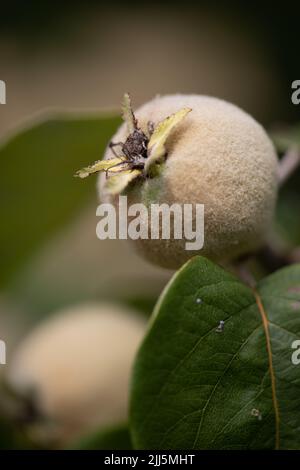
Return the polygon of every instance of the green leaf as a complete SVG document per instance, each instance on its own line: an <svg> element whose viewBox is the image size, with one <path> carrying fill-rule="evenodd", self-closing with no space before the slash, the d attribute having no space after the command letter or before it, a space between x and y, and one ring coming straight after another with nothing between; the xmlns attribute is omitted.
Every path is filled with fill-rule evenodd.
<svg viewBox="0 0 300 470"><path fill-rule="evenodd" d="M15 438L14 433L12 428L8 423L4 421L2 417L0 419L0 450L15 449Z"/></svg>
<svg viewBox="0 0 300 470"><path fill-rule="evenodd" d="M103 431L97 432L82 439L70 447L75 450L132 450L132 444L127 425L120 425L120 426Z"/></svg>
<svg viewBox="0 0 300 470"><path fill-rule="evenodd" d="M79 117L68 115L62 115L33 125L21 131L0 146L1 169L0 178L0 200L1 216L0 249L1 268L0 275L0 285L10 279L16 271L40 245L70 220L95 192L95 180L82 182L73 178L74 171L89 162L101 158L108 141L120 122L119 118L107 115Z"/></svg>
<svg viewBox="0 0 300 470"><path fill-rule="evenodd" d="M15 423L13 424L9 422L0 415L0 450L26 450L33 449L34 447L33 443L22 433L20 427Z"/></svg>
<svg viewBox="0 0 300 470"><path fill-rule="evenodd" d="M300 148L300 124L298 124L291 127L288 127L284 129L278 130L279 131L273 133L272 137L275 144L277 148L280 152L284 152L288 150L289 148L293 147Z"/></svg>
<svg viewBox="0 0 300 470"><path fill-rule="evenodd" d="M204 258L195 257L176 274L167 286L156 307L150 328L138 354L134 369L131 400L131 428L134 447L155 449L298 449L300 445L300 366L292 365L292 342L300 338L300 266L296 265L282 270L261 281L255 290L250 289L230 274Z"/></svg>

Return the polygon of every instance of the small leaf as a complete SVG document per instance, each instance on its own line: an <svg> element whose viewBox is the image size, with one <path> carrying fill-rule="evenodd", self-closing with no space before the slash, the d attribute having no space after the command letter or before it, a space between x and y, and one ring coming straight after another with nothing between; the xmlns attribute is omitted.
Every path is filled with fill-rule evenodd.
<svg viewBox="0 0 300 470"><path fill-rule="evenodd" d="M111 177L107 180L104 189L105 193L113 195L120 194L129 184L131 182L136 178L142 174L142 170L126 170L119 174Z"/></svg>
<svg viewBox="0 0 300 470"><path fill-rule="evenodd" d="M138 354L134 369L131 400L131 429L135 448L157 449L300 449L300 366L292 364L293 342L300 339L300 265L291 266L281 270L260 282L255 290L250 289L233 276L204 258L195 257L175 275L165 290L155 309L151 326Z"/></svg>
<svg viewBox="0 0 300 470"><path fill-rule="evenodd" d="M105 160L99 160L97 161L93 164L87 167L81 169L76 172L74 176L76 176L83 179L94 173L104 171L108 171L113 172L120 171L122 165L126 165L126 163L123 158L119 157L121 158L116 158Z"/></svg>
<svg viewBox="0 0 300 470"><path fill-rule="evenodd" d="M120 117L105 114L79 116L70 113L55 116L29 126L19 131L0 144L0 156L2 167L0 178L0 209L2 216L0 239L0 257L1 261L0 280L1 287L12 279L19 269L41 245L70 222L94 195L94 181L88 181L84 184L78 184L72 177L75 168L80 168L85 157L89 161L94 161L102 155L109 140L120 124Z"/></svg>
<svg viewBox="0 0 300 470"><path fill-rule="evenodd" d="M273 133L272 136L274 142L276 146L279 151L284 152L291 148L291 147L298 148L300 149L300 125L296 123L296 125L283 129Z"/></svg>
<svg viewBox="0 0 300 470"><path fill-rule="evenodd" d="M78 442L74 443L71 447L72 450L132 450L132 445L129 432L127 425L120 425L120 426L105 430L102 430L80 439Z"/></svg>
<svg viewBox="0 0 300 470"><path fill-rule="evenodd" d="M33 443L30 440L25 434L22 428L15 423L0 415L0 450L32 450L34 447Z"/></svg>
<svg viewBox="0 0 300 470"><path fill-rule="evenodd" d="M150 139L148 146L148 157L146 161L145 167L146 173L151 165L156 162L165 155L165 143L170 133L173 129L191 110L190 108L184 108L179 111L173 114L165 119L157 125Z"/></svg>
<svg viewBox="0 0 300 470"><path fill-rule="evenodd" d="M128 134L130 134L134 132L134 131L137 127L137 121L135 117L132 109L130 96L127 92L126 94L125 92L123 100L122 107L123 118L127 125L127 130Z"/></svg>

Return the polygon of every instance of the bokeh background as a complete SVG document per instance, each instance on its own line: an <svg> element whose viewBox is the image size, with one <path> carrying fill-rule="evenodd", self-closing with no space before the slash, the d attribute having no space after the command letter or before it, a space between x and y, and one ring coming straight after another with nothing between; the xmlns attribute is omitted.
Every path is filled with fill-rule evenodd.
<svg viewBox="0 0 300 470"><path fill-rule="evenodd" d="M213 95L233 102L249 112L271 132L296 126L300 118L300 106L291 104L291 82L300 78L299 61L299 7L290 3L286 5L229 1L220 3L215 1L183 2L114 2L110 4L94 1L53 2L49 0L20 2L12 0L1 5L0 24L0 78L7 83L7 104L0 106L1 209L0 278L0 337L6 341L8 366L0 366L1 375L9 365L10 356L28 330L57 309L83 301L111 299L134 307L148 315L171 273L152 266L136 256L124 241L97 241L95 231L97 221L95 213L97 202L94 178L85 183L72 178L74 171L100 157L107 142L119 123L118 112L123 92L130 91L135 107L159 94L182 92ZM297 245L300 238L299 204L300 198L298 172L285 190L284 199L279 208L279 216L282 223L279 232L285 242Z"/></svg>

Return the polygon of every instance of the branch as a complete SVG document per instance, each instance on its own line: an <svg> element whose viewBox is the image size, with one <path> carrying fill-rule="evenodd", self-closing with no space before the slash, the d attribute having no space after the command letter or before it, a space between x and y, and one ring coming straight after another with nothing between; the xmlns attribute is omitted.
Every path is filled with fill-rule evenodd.
<svg viewBox="0 0 300 470"><path fill-rule="evenodd" d="M279 183L280 187L286 182L293 173L300 165L300 152L298 148L292 147L285 154L279 163L278 173Z"/></svg>

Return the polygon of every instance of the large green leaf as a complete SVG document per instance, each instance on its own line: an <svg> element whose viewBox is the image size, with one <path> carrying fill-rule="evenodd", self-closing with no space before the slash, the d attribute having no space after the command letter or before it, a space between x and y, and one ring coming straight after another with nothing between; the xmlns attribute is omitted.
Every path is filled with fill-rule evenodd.
<svg viewBox="0 0 300 470"><path fill-rule="evenodd" d="M94 195L95 179L83 182L72 177L75 171L91 161L101 158L105 147L120 121L120 118L110 115L78 117L70 115L63 115L39 123L18 133L0 146L1 171L0 176L0 206L1 216L0 249L1 268L0 273L0 285L4 283L41 243L49 237L60 227L67 223L80 207L85 204L89 195Z"/></svg>
<svg viewBox="0 0 300 470"><path fill-rule="evenodd" d="M10 423L0 415L0 450L28 450L34 448L33 444L22 432L15 423Z"/></svg>
<svg viewBox="0 0 300 470"><path fill-rule="evenodd" d="M292 365L293 341L300 338L300 266L296 265L282 270L265 279L253 290L219 267L204 258L196 257L184 266L173 278L163 294L155 310L150 328L138 354L134 369L131 402L131 420L133 443L136 448L157 449L295 449L300 448L300 366Z"/></svg>

